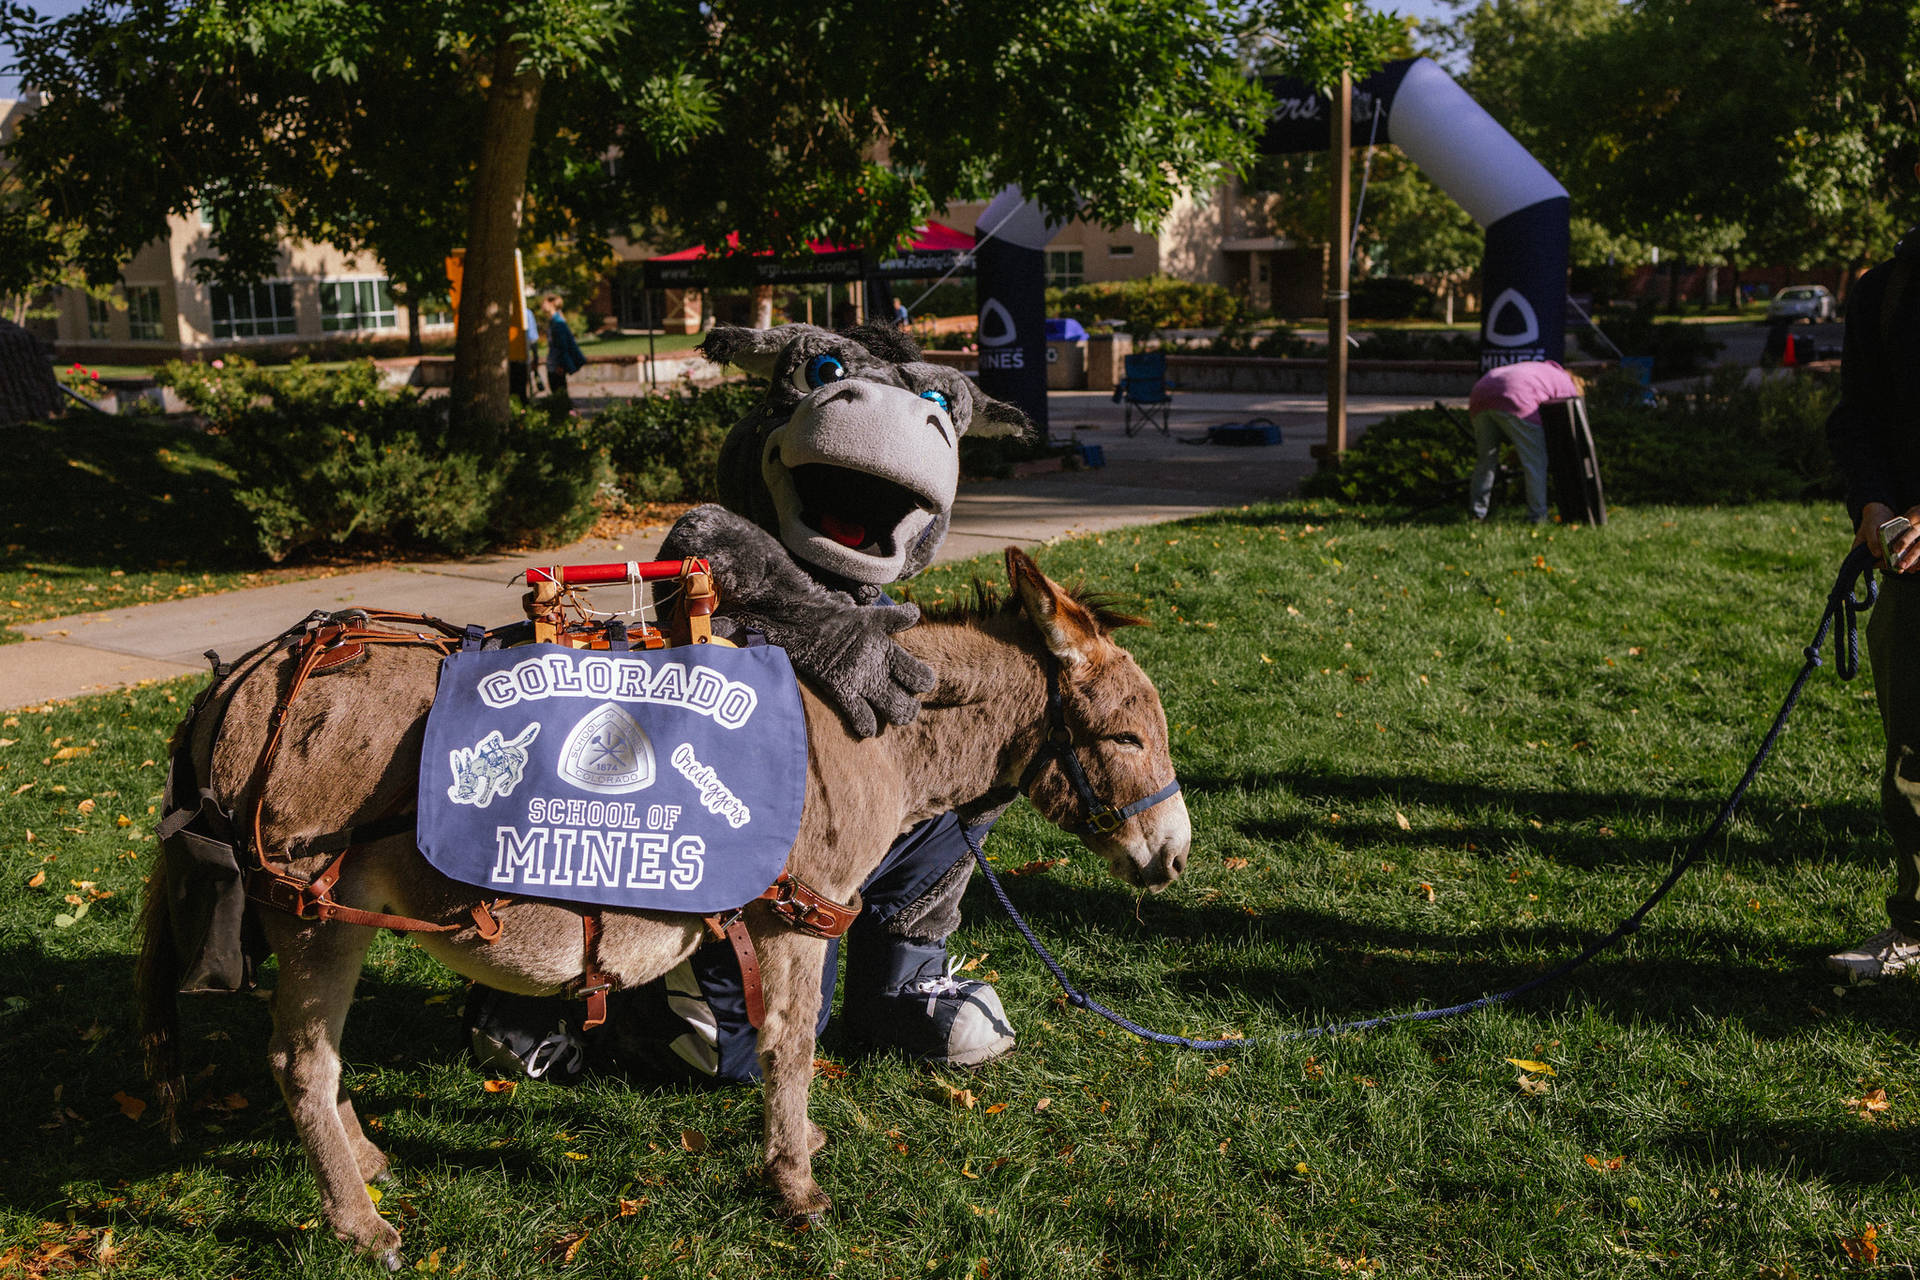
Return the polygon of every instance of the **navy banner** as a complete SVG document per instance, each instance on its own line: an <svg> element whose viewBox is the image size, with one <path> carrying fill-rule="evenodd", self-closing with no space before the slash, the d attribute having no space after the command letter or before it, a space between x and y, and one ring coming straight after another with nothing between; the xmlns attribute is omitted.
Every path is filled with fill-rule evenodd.
<svg viewBox="0 0 1920 1280"><path fill-rule="evenodd" d="M704 645L636 652L589 651L542 644L485 652L456 652L445 661L427 727L419 780L419 848L449 878L509 896L532 896L586 904L706 914L744 905L778 877L796 836L805 796L807 739L797 684L783 649Z"/></svg>
<svg viewBox="0 0 1920 1280"><path fill-rule="evenodd" d="M1048 427L1046 344L1045 245L1052 231L1038 207L1026 201L1017 188L1007 188L984 210L977 221L974 260L980 309L977 336L979 386L986 394L1021 408L1044 435Z"/></svg>
<svg viewBox="0 0 1920 1280"><path fill-rule="evenodd" d="M1481 356L1482 372L1501 365L1544 360L1562 361L1565 350L1566 283L1570 248L1568 199L1546 200L1509 214L1487 228L1483 275L1484 303Z"/></svg>

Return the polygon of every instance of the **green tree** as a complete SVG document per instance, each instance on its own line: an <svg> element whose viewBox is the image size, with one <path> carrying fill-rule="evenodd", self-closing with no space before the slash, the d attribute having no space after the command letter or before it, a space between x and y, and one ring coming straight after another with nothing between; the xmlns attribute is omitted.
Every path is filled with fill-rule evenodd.
<svg viewBox="0 0 1920 1280"><path fill-rule="evenodd" d="M1374 49L1379 22L1348 18L1342 0L1277 0L1226 6L1199 0L970 0L935 5L773 0L436 0L400 5L363 0L96 0L76 16L44 21L19 4L0 6L0 35L15 45L23 78L51 92L9 153L18 171L81 236L75 256L91 279L105 280L173 214L204 206L215 219L206 275L236 281L266 275L283 229L371 248L408 287L430 288L434 247L466 247L454 392L455 414L480 429L506 420L506 333L514 310L512 255L535 210L534 239L591 238L667 221L712 244L737 231L743 251L794 248L810 238L886 244L929 209L1016 182L1055 214L1152 223L1183 189L1209 186L1225 166L1243 163L1266 99L1242 72L1251 57L1282 53L1317 75Z"/></svg>

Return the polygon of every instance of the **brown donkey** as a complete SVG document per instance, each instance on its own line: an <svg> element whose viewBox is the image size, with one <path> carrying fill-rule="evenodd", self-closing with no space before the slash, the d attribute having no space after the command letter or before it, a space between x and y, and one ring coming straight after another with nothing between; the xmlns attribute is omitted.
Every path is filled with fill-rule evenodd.
<svg viewBox="0 0 1920 1280"><path fill-rule="evenodd" d="M1015 548L1006 555L1017 604L999 608L984 598L972 611L926 621L900 638L940 676L917 721L864 740L851 737L830 707L803 689L809 745L806 803L788 869L829 898L850 902L898 835L925 818L1020 787L1051 822L1084 830L1082 837L1126 883L1158 891L1181 874L1190 844L1189 818L1179 795L1085 831L1085 803L1060 748L1068 746L1094 796L1122 806L1169 786L1173 778L1165 717L1155 687L1108 633L1129 621L1061 590ZM260 848L279 850L413 807L425 716L435 696L437 653L425 648L373 646L356 666L310 684L291 705L262 808ZM251 907L279 964L269 1060L319 1184L324 1215L338 1237L398 1268L399 1233L375 1211L365 1184L383 1176L388 1159L365 1135L341 1083L340 1034L374 928ZM579 910L520 898L493 910L499 934L487 943L477 922L417 938L433 956L472 980L513 993L552 994L595 965L622 987L649 982L687 958L704 938L700 917L605 908L594 956L586 953ZM826 1139L806 1116L825 941L786 926L759 901L743 917L759 953L767 1007L758 1047L765 1080L766 1170L788 1214L813 1218L831 1203L811 1174L811 1155ZM272 711L292 678L290 654L273 646L242 661L214 693L226 706L196 720L190 750L198 775L230 813L249 811ZM359 847L333 893L341 905L429 921L462 922L491 894L442 877L401 833ZM178 1098L172 945L160 867L148 883L141 981L149 1044ZM312 876L328 855L295 860L294 873ZM1061 695L1050 715L1050 686Z"/></svg>

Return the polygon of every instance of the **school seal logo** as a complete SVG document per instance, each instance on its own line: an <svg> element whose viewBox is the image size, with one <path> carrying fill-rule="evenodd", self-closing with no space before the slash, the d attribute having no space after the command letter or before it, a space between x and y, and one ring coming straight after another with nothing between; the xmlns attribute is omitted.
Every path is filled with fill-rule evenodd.
<svg viewBox="0 0 1920 1280"><path fill-rule="evenodd" d="M563 743L556 771L563 778L583 790L603 794L625 794L645 789L654 782L655 766L652 744L647 734L625 709L612 703L604 703L577 723Z"/></svg>

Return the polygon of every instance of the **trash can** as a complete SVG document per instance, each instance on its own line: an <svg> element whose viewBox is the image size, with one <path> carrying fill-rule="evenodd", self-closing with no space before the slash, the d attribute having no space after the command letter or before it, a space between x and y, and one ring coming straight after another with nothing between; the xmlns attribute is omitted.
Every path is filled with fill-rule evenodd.
<svg viewBox="0 0 1920 1280"><path fill-rule="evenodd" d="M1087 390L1087 332L1078 321L1068 318L1049 318L1045 323L1047 350L1047 390Z"/></svg>

